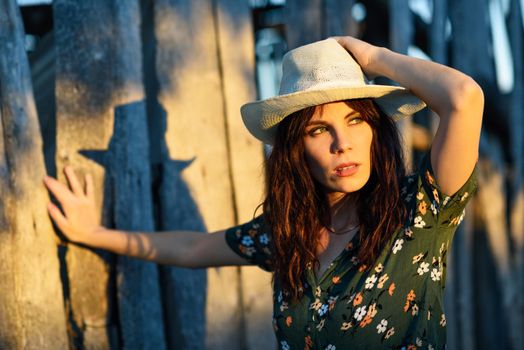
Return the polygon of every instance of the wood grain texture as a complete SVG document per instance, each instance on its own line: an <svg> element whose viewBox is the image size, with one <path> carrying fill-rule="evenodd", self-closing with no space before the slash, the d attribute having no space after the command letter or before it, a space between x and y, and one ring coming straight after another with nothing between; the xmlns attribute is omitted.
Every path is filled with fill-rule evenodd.
<svg viewBox="0 0 524 350"><path fill-rule="evenodd" d="M305 1L297 0L287 0L285 6L286 39L288 44L288 48L291 49L310 43L317 41L322 39L323 31L323 0L317 0Z"/></svg>
<svg viewBox="0 0 524 350"><path fill-rule="evenodd" d="M234 197L228 151L225 106L217 43L216 22L213 10L213 1L161 0L154 3L154 21L156 42L156 77L158 81L158 102L165 119L155 133L165 141L166 152L160 166L161 188L160 228L166 230L181 229L203 231L214 231L235 225ZM241 314L238 267L209 269L206 274L196 271L164 267L162 274L165 298L172 304L167 311L170 332L176 335L169 343L177 346L234 349L242 349Z"/></svg>
<svg viewBox="0 0 524 350"><path fill-rule="evenodd" d="M513 177L510 185L512 194L510 199L509 224L511 238L515 245L514 266L513 274L515 281L514 291L522 291L524 287L524 120L523 116L524 106L524 71L523 18L522 14L524 10L522 1L512 0L508 21L509 37L511 43L515 76L515 85L511 94L510 111L510 145ZM524 293L515 293L514 305L516 310L514 329L519 330L524 329ZM522 346L524 342L524 333L516 331L513 335L513 346Z"/></svg>
<svg viewBox="0 0 524 350"><path fill-rule="evenodd" d="M231 178L234 195L235 219L237 223L243 223L253 219L255 209L263 202L264 180L264 156L262 143L249 134L242 121L240 113L240 106L256 99L254 71L255 73L253 29L251 23L251 15L248 0L217 0L215 8L215 12L224 101L229 155L231 167ZM257 267L241 267L241 295L245 349L260 350L275 348L276 342L272 325L272 296L271 275Z"/></svg>
<svg viewBox="0 0 524 350"><path fill-rule="evenodd" d="M56 65L56 136L57 152L56 161L59 179L64 180L60 169L70 163L80 174L91 173L95 181L95 193L104 226L152 230L151 198L146 192L150 191L148 146L145 109L141 102L144 98L141 67L140 18L138 2L88 1L79 2L61 0L53 2L55 19ZM162 348L165 344L156 266L124 258L117 259L106 252L99 252L69 244L66 255L68 292L66 302L70 311L70 336L75 347L89 349L112 348ZM120 120L115 123L115 109Z"/></svg>
<svg viewBox="0 0 524 350"><path fill-rule="evenodd" d="M494 76L491 59L486 55L487 46L486 44L489 40L489 27L487 11L487 2L479 2L467 0L457 0L448 3L448 13L453 30L453 36L450 49L452 53L450 65L471 76L475 79L481 76L491 80ZM463 226L459 228L455 235L453 246L453 262L449 267L453 271L456 294L448 299L448 309L452 309L455 313L455 319L450 321L450 327L454 327L455 337L450 338L449 347L465 349L474 349L479 347L481 343L477 343L475 325L471 320L475 312L474 300L478 281L474 280L474 241L473 230ZM491 328L488 332L496 332L498 325ZM488 311L493 304L486 305ZM482 276L487 278L491 276L487 274ZM483 186L481 181L478 186ZM475 33L474 37L470 33Z"/></svg>
<svg viewBox="0 0 524 350"><path fill-rule="evenodd" d="M407 51L413 40L413 19L408 4L408 0L393 0L388 2L389 6L389 14L390 20L389 25L390 41L389 46L392 50L403 54L407 54ZM408 172L413 170L413 163L412 142L413 138L412 133L412 118L405 118L397 122L397 126L401 134L404 153L404 159Z"/></svg>
<svg viewBox="0 0 524 350"><path fill-rule="evenodd" d="M25 50L23 29L20 14L15 1L2 0L0 5L0 194L2 199L0 209L0 349L55 349L68 347L64 305L59 273L60 269L57 254L57 241L45 207L49 198L42 184L42 180L45 173L41 137L31 83L29 66Z"/></svg>

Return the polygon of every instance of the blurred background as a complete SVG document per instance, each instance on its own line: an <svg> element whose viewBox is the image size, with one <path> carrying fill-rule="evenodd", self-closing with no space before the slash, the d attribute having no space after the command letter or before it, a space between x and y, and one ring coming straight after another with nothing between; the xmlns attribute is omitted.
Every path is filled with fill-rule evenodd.
<svg viewBox="0 0 524 350"><path fill-rule="evenodd" d="M450 65L472 76L483 88L486 102L478 166L479 188L455 237L447 263L446 308L449 349L524 349L524 117L523 66L524 0L310 0L82 0L0 0L0 196L0 349L277 349L271 323L271 276L255 267L236 267L190 270L146 263L67 243L56 234L46 213L47 194L41 182L45 172L65 182L61 169L70 163L80 174L93 173L103 225L131 230L175 230L216 231L250 220L263 199L264 179L263 159L268 150L246 132L240 118L239 107L249 101L277 94L282 56L294 47L334 35L352 35L405 54ZM426 109L401 124L407 166L414 171L422 155L428 150L439 119Z"/></svg>

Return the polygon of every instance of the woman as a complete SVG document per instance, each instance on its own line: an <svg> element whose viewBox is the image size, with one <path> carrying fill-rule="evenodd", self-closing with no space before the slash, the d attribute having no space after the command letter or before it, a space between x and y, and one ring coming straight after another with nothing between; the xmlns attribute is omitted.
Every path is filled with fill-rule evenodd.
<svg viewBox="0 0 524 350"><path fill-rule="evenodd" d="M214 266L256 264L274 273L274 327L281 349L361 349L415 347L444 348L446 335L443 302L446 254L466 204L476 187L474 172L477 156L483 106L483 92L472 79L451 68L401 55L350 37L337 37L291 50L284 58L281 88L278 96L242 106L242 117L249 131L260 140L274 146L267 162L267 190L263 215L243 225L208 235L198 235L188 232L165 232L152 235L112 230L99 226L94 203L92 178L87 175L85 192L71 168L64 169L71 189L49 177L44 183L61 204L62 210L49 203L49 213L60 229L71 241L143 259L193 268ZM416 174L405 176L399 139L393 120L412 114L424 107L424 102L440 116L440 124L431 149ZM363 72L369 77L386 76L406 88L366 84Z"/></svg>

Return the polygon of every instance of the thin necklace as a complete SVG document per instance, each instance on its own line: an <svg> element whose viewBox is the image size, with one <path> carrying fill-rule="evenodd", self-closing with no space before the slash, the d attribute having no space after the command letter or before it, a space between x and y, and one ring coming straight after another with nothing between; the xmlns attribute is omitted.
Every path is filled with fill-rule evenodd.
<svg viewBox="0 0 524 350"><path fill-rule="evenodd" d="M331 229L327 227L325 228L331 233L337 235L341 235L349 233L360 227L360 224L356 224L358 225L353 226L348 229L341 231L336 231Z"/></svg>

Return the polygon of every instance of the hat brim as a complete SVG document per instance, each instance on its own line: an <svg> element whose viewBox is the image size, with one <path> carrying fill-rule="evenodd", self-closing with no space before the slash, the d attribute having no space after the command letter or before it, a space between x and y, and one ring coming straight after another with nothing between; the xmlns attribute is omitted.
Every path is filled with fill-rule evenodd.
<svg viewBox="0 0 524 350"><path fill-rule="evenodd" d="M241 108L241 113L244 123L251 134L261 141L267 144L273 144L278 124L286 117L295 112L311 106L321 105L326 103L352 99L369 98L375 99L382 111L394 119L398 120L411 115L425 107L425 103L404 88L399 86L377 85L356 86L329 88L324 88L320 90L307 90L273 97L266 99L245 104Z"/></svg>

